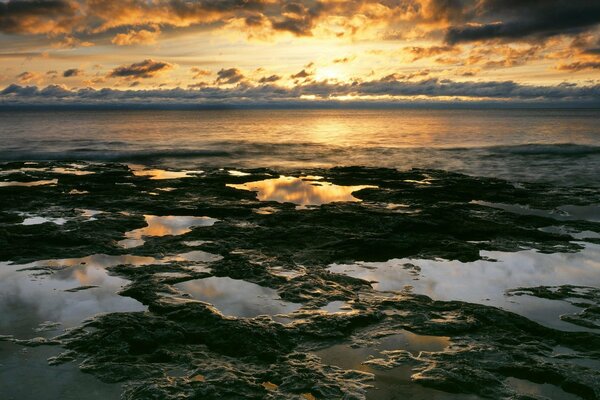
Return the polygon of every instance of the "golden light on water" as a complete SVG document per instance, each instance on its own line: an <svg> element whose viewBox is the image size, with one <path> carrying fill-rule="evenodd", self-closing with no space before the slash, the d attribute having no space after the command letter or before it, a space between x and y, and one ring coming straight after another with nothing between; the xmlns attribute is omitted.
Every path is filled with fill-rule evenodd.
<svg viewBox="0 0 600 400"><path fill-rule="evenodd" d="M192 227L197 226L209 226L214 224L218 220L207 217L179 216L164 216L144 215L147 226L142 228L130 231L125 234L126 239L119 242L120 245L126 248L138 247L144 243L143 237L160 237L170 235L181 235L190 232Z"/></svg>
<svg viewBox="0 0 600 400"><path fill-rule="evenodd" d="M203 171L172 171L161 169L146 169L145 170L143 166L131 165L129 167L134 175L140 177L148 177L152 180L156 180L177 179L193 177L194 175L203 173Z"/></svg>
<svg viewBox="0 0 600 400"><path fill-rule="evenodd" d="M336 202L356 202L361 200L352 195L352 193L368 188L375 188L375 186L364 185L350 186L341 186L319 180L309 179L315 177L299 177L281 176L279 178L241 184L229 184L227 186L237 189L253 191L257 192L257 198L261 201L274 201L282 203L293 203L301 206L314 205L319 205Z"/></svg>

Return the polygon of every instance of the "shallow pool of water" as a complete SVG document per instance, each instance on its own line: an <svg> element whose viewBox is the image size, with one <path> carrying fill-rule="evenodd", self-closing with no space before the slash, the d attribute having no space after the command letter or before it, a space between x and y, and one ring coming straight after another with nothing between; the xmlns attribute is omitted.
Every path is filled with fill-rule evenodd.
<svg viewBox="0 0 600 400"><path fill-rule="evenodd" d="M181 235L190 232L192 227L201 226L211 226L219 220L210 217L180 216L166 216L144 215L147 226L142 228L130 231L125 234L126 239L119 241L119 245L125 248L131 248L140 246L145 243L144 237L159 237L171 235Z"/></svg>
<svg viewBox="0 0 600 400"><path fill-rule="evenodd" d="M273 201L281 203L293 203L300 206L319 205L335 202L357 202L361 200L351 194L357 191L368 188L375 188L375 186L364 185L352 186L342 186L327 182L322 180L322 177L303 177L281 176L277 178L241 184L228 184L227 186L237 189L257 192L257 198L261 201Z"/></svg>
<svg viewBox="0 0 600 400"><path fill-rule="evenodd" d="M278 295L276 290L241 280L232 279L227 277L212 277L203 279L192 280L174 285L177 290L190 295L194 299L213 304L224 316L243 317L250 318L262 315L274 316L280 314L287 314L299 309L302 305L284 301Z"/></svg>
<svg viewBox="0 0 600 400"><path fill-rule="evenodd" d="M352 264L333 264L327 269L332 272L340 273L372 282L372 286L378 291L399 291L408 290L415 293L424 294L438 300L457 300L499 307L522 315L541 324L563 330L588 330L561 320L559 315L581 311L578 308L566 302L526 296L506 296L506 290L522 287L566 285L600 286L600 245L585 243L585 249L577 253L563 253L545 254L530 250L511 253L494 251L482 251L481 256L498 261L482 260L466 263L444 260L394 259L384 262L359 262Z"/></svg>

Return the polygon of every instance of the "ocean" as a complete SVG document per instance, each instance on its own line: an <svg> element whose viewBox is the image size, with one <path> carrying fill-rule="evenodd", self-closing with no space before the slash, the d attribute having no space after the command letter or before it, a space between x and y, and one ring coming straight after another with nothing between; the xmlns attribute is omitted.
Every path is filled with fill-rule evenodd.
<svg viewBox="0 0 600 400"><path fill-rule="evenodd" d="M455 400L459 399L600 399L600 110L448 109L343 110L95 111L0 111L0 398L11 400L66 399L258 399Z"/></svg>
<svg viewBox="0 0 600 400"><path fill-rule="evenodd" d="M0 112L0 161L35 160L67 160L112 161L186 168L195 166L296 168L328 167L354 165L402 169L430 168L517 181L539 181L567 185L600 185L600 110L519 110L454 110L398 109L394 110L245 110L201 111L90 111Z"/></svg>

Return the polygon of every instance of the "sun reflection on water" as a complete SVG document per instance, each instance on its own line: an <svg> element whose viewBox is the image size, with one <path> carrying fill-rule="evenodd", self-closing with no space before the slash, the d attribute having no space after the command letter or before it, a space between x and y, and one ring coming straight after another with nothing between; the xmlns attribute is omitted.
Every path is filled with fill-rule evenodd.
<svg viewBox="0 0 600 400"><path fill-rule="evenodd" d="M211 226L218 220L210 217L180 216L164 216L144 215L147 226L142 228L125 233L126 238L118 243L123 247L130 248L141 246L144 242L143 238L148 236L159 237L170 235L181 235L190 232L192 227L199 226Z"/></svg>
<svg viewBox="0 0 600 400"><path fill-rule="evenodd" d="M293 203L301 206L318 205L335 202L357 202L362 201L351 194L365 188L378 188L374 186L367 185L345 186L336 185L319 179L322 177L301 177L281 176L278 178L240 184L228 184L227 186L237 189L257 192L257 198L261 201L274 201L282 203Z"/></svg>

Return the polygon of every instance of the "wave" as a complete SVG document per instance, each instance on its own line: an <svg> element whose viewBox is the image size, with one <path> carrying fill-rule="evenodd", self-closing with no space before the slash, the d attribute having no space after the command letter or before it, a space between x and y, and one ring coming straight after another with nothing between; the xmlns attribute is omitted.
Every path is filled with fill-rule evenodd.
<svg viewBox="0 0 600 400"><path fill-rule="evenodd" d="M203 149L191 150L162 149L158 150L124 150L126 151L76 148L62 151L22 151L18 150L8 151L0 151L0 160L7 161L67 161L76 160L99 161L127 161L160 159L171 158L199 158L222 157L230 157L231 153L226 151L216 150L207 150Z"/></svg>
<svg viewBox="0 0 600 400"><path fill-rule="evenodd" d="M131 148L125 143L112 147L109 142L97 143L95 147L72 146L68 149L57 146L53 149L13 147L0 150L0 162L21 161L54 161L139 162L169 160L204 159L252 160L264 162L326 162L334 164L346 165L350 159L363 164L378 166L383 163L388 167L409 167L412 162L418 167L425 163L431 166L447 158L447 152L454 153L453 157L470 163L493 158L518 161L530 156L539 159L544 157L558 161L562 158L569 162L577 158L600 155L600 146L567 143L553 144L532 144L471 147L384 147L380 146L352 147L313 143L275 143L235 141L205 142L201 148L139 148Z"/></svg>
<svg viewBox="0 0 600 400"><path fill-rule="evenodd" d="M529 144L509 146L495 146L484 148L493 154L507 155L538 156L559 156L574 157L586 155L593 155L600 154L600 146L575 144L571 143L561 143L557 144Z"/></svg>

